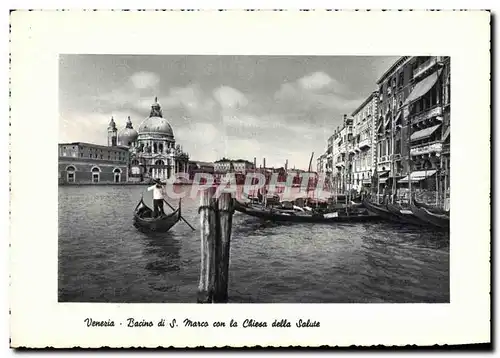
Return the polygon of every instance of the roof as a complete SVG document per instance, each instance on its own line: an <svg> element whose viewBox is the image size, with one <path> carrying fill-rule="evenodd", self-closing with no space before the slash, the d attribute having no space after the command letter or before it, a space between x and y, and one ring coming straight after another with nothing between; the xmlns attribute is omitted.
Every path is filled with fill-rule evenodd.
<svg viewBox="0 0 500 358"><path fill-rule="evenodd" d="M196 161L190 161L190 163L196 164L202 166L212 166L215 164L210 162Z"/></svg>
<svg viewBox="0 0 500 358"><path fill-rule="evenodd" d="M438 124L431 127L426 128L413 133L410 138L411 142L412 141L423 139L428 137L434 133L441 125L442 124Z"/></svg>
<svg viewBox="0 0 500 358"><path fill-rule="evenodd" d="M435 174L436 172L436 170L429 170L425 171L419 171L411 172L410 176L412 182L417 182L422 180ZM406 182L410 181L408 179L409 176L407 176L402 179L397 182L399 183Z"/></svg>
<svg viewBox="0 0 500 358"><path fill-rule="evenodd" d="M438 77L438 72L435 72L425 78L421 81L417 83L410 94L407 98L404 104L408 104L418 99L424 95L434 86L437 81Z"/></svg>
<svg viewBox="0 0 500 358"><path fill-rule="evenodd" d="M367 97L369 98L365 99L363 103L356 109L352 112L351 116L355 116L361 109L365 107L370 100L375 96L377 92L373 92Z"/></svg>
<svg viewBox="0 0 500 358"><path fill-rule="evenodd" d="M66 145L79 145L91 147L95 148L104 149L120 150L128 152L128 148L126 148L119 146L108 146L95 144L91 143L83 142L71 142L69 143L59 143L59 146Z"/></svg>
<svg viewBox="0 0 500 358"><path fill-rule="evenodd" d="M393 64L379 79L376 83L378 85L395 72L395 71L409 60L412 59L412 56L403 56L393 63Z"/></svg>

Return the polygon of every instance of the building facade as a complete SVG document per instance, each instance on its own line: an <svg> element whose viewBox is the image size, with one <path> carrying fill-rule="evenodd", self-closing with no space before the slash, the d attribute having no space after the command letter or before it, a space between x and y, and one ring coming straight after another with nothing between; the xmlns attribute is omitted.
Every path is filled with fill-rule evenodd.
<svg viewBox="0 0 500 358"><path fill-rule="evenodd" d="M417 188L443 193L444 189L449 187L449 183L445 183L447 175L449 178L449 146L450 124L450 57L432 56L416 57L413 63L413 80L410 94L407 99L408 111L408 122L411 130L410 143L410 162L412 174L411 180Z"/></svg>
<svg viewBox="0 0 500 358"><path fill-rule="evenodd" d="M379 191L385 186L405 193L411 184L417 195L420 189L438 194L435 202L449 199L450 166L450 58L437 56L402 56L377 81L378 88L349 117L345 116L342 126L336 128L328 140L325 158L318 159L318 169L323 160L326 160L326 171L332 168L332 178L338 191L342 192L350 188L359 189L361 185L372 186L373 191Z"/></svg>
<svg viewBox="0 0 500 358"><path fill-rule="evenodd" d="M59 184L96 184L123 183L128 180L129 151L125 148L114 146L104 146L80 142L64 143L59 144L59 162L58 166L59 178Z"/></svg>
<svg viewBox="0 0 500 358"><path fill-rule="evenodd" d="M255 169L255 164L247 160L241 159L234 160L225 158L220 159L214 162L214 171L217 173L226 173L230 172L239 173L245 174L247 171Z"/></svg>
<svg viewBox="0 0 500 358"><path fill-rule="evenodd" d="M327 173L327 153L323 153L325 154L320 155L317 160L317 169L316 169L318 173Z"/></svg>
<svg viewBox="0 0 500 358"><path fill-rule="evenodd" d="M408 123L406 100L411 91L411 86L413 75L413 66L414 58L409 56L405 56L398 59L382 76L377 82L378 88L378 118L376 126L377 128L377 154L376 158L377 164L377 173L381 186L386 185L389 187L395 187L398 181L406 175L409 169L408 164L409 150L409 137L410 131Z"/></svg>
<svg viewBox="0 0 500 358"><path fill-rule="evenodd" d="M337 191L343 192L352 186L352 162L355 153L354 146L352 142L353 118L346 115L343 116L343 124L334 131L333 137L332 156L334 169L332 175L333 181Z"/></svg>
<svg viewBox="0 0 500 358"><path fill-rule="evenodd" d="M352 114L353 122L353 127L352 146L354 150L354 154L352 158L352 181L354 189L359 189L364 186L371 187L372 175L374 170L375 158L375 152L374 143L375 137L374 128L377 115L377 101L378 99L377 92L373 92Z"/></svg>
<svg viewBox="0 0 500 358"><path fill-rule="evenodd" d="M108 143L116 143L123 148L127 148L130 153L129 176L129 181L142 181L157 178L163 180L171 178L173 174L182 172L187 174L188 170L189 155L183 151L179 144L176 145L174 134L168 119L164 118L161 107L156 98L152 105L150 115L139 126L138 131L134 130L130 117L128 119L125 128L118 133L113 128L115 125L113 119L108 128ZM115 140L113 136L117 137Z"/></svg>

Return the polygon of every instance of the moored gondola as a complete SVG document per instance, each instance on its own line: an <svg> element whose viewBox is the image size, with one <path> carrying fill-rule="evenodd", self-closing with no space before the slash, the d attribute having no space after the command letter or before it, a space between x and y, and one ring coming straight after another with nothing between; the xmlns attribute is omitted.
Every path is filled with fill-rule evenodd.
<svg viewBox="0 0 500 358"><path fill-rule="evenodd" d="M449 230L449 216L442 214L437 214L423 207L419 207L413 204L412 203L411 208L415 216L416 216L421 220L430 224L439 229L444 230Z"/></svg>
<svg viewBox="0 0 500 358"><path fill-rule="evenodd" d="M181 218L181 202L179 199L179 205L177 209L172 213L167 215L163 213L158 217L154 217L153 210L144 203L143 199L142 197L140 201L134 211L134 226L142 231L161 232L166 232L170 230Z"/></svg>
<svg viewBox="0 0 500 358"><path fill-rule="evenodd" d="M441 215L445 215L449 217L450 212L438 207L426 204L417 200L416 199L414 195L412 201L415 207L425 209L430 212L434 214Z"/></svg>
<svg viewBox="0 0 500 358"><path fill-rule="evenodd" d="M292 209L290 210L273 207L274 208L269 208L262 205L246 204L236 200L235 203L235 210L242 213L255 217L266 220L278 222L322 223L337 223L342 222L346 223L353 222L362 222L379 220L379 216L370 213L366 210L359 210L347 211L341 210L332 212L320 213L318 212L300 211Z"/></svg>
<svg viewBox="0 0 500 358"><path fill-rule="evenodd" d="M419 219L413 212L410 208L405 208L398 204L387 203L386 206L389 212L396 216L403 222L407 224L418 226L427 226L428 223Z"/></svg>
<svg viewBox="0 0 500 358"><path fill-rule="evenodd" d="M392 221L398 223L404 223L404 221L396 215L390 212L385 206L380 204L376 204L367 199L363 199L364 208L365 206L370 213L377 215L384 219Z"/></svg>

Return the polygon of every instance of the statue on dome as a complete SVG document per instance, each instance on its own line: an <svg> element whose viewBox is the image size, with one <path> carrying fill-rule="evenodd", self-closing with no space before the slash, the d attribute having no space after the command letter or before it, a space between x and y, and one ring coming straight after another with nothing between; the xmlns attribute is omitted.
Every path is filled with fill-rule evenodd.
<svg viewBox="0 0 500 358"><path fill-rule="evenodd" d="M151 108L150 117L158 117L162 118L162 112L160 104L158 103L158 99L159 98L155 97L155 101L152 105Z"/></svg>

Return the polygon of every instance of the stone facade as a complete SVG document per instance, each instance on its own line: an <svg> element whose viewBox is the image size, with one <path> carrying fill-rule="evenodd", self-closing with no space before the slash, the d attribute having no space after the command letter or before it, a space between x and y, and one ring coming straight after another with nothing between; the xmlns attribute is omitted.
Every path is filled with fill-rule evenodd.
<svg viewBox="0 0 500 358"><path fill-rule="evenodd" d="M76 142L74 143L63 143L59 144L59 162L58 166L59 180L59 184L100 184L123 183L128 181L128 169L129 155L128 150L123 148L102 146L88 143Z"/></svg>

